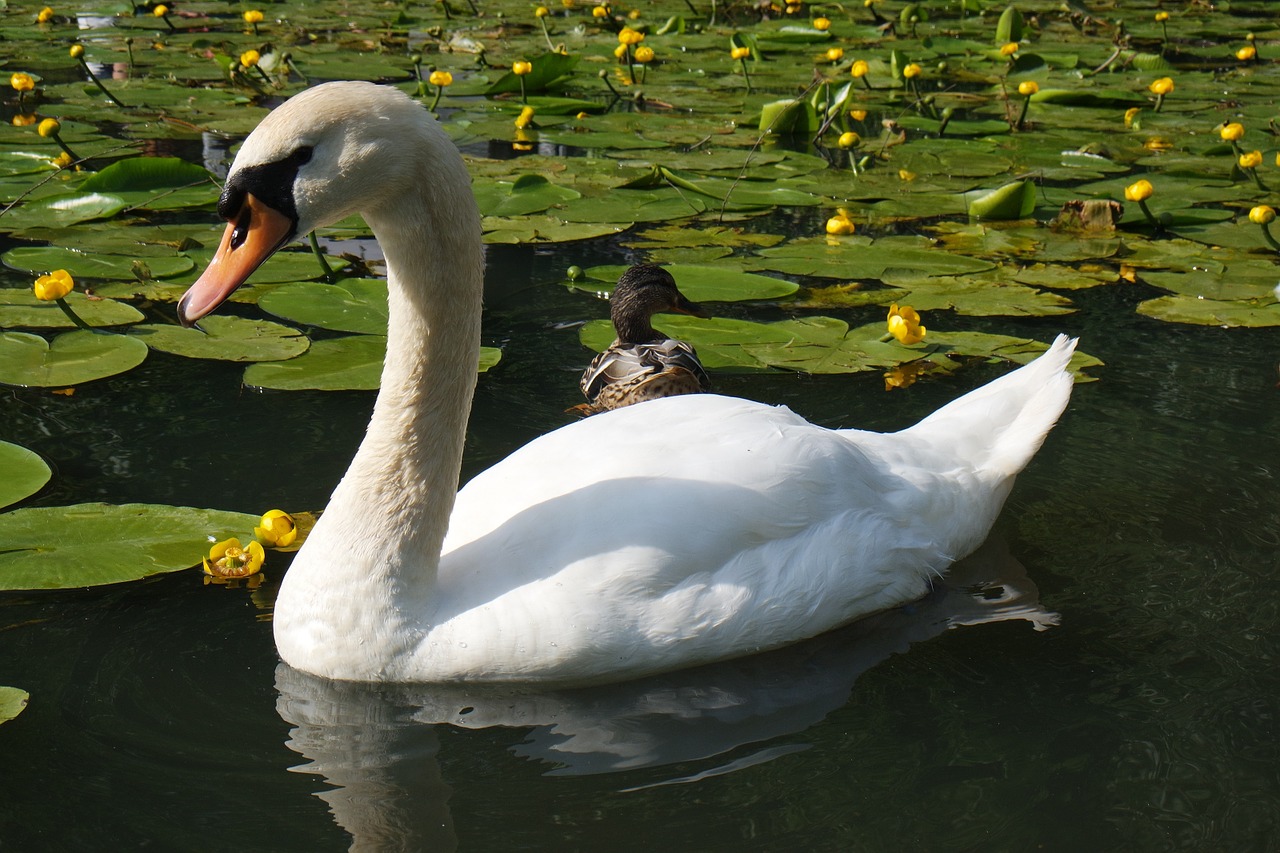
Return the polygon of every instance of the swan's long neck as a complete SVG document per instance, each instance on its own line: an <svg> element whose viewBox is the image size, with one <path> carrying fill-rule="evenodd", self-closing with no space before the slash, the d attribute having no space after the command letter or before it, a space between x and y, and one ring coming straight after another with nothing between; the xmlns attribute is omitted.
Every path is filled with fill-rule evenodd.
<svg viewBox="0 0 1280 853"><path fill-rule="evenodd" d="M461 159L453 156L429 158L412 186L401 186L397 196L363 213L385 253L389 287L389 323L387 349L380 390L365 439L329 504L321 523L348 541L339 544L324 536L324 546L352 549L326 558L348 567L359 576L349 579L360 585L383 585L396 601L420 600L430 593L457 488L467 421L477 373L483 270L480 219ZM344 571L330 564L329 573Z"/></svg>

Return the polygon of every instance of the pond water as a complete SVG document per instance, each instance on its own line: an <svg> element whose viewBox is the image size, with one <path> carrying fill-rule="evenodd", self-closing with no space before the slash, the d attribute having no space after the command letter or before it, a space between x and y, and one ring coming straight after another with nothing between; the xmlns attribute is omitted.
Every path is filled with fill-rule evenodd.
<svg viewBox="0 0 1280 853"><path fill-rule="evenodd" d="M0 838L10 850L156 849L199 850L651 850L662 845L689 850L1273 850L1280 844L1280 652L1277 364L1280 330L1189 328L1143 318L1132 309L1149 291L1139 284L1078 294L1079 314L1030 320L964 321L1041 339L1066 330L1107 363L1096 382L1078 385L1069 410L1015 488L989 542L923 601L782 652L627 685L550 693L333 685L279 665L267 619L270 593L286 565L274 554L259 591L204 586L196 570L109 588L0 596L0 680L31 692L29 709L0 730ZM84 386L71 397L8 388L0 412L0 435L50 458L57 474L36 504L148 501L237 509L322 507L361 436L372 394L254 393L241 388L241 367L153 354L138 372ZM534 436L570 420L578 373L591 354L578 344L575 323L607 314L605 303L553 284L567 263L628 262L626 251L606 241L548 250L490 247L484 342L507 345L501 366L480 378L463 476L470 476ZM886 394L879 375L717 374L720 391L786 405L822 424L898 429L1008 367L977 365ZM875 308L836 312L852 324L880 315Z"/></svg>

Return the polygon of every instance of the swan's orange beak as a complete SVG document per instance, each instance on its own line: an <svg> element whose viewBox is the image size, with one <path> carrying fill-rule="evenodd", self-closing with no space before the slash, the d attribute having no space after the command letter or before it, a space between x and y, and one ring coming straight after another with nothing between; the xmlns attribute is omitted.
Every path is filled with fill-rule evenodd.
<svg viewBox="0 0 1280 853"><path fill-rule="evenodd" d="M178 303L178 318L183 325L188 327L217 308L265 261L278 249L292 238L295 228L294 220L247 193L241 208L230 220L217 250L205 271L187 291Z"/></svg>

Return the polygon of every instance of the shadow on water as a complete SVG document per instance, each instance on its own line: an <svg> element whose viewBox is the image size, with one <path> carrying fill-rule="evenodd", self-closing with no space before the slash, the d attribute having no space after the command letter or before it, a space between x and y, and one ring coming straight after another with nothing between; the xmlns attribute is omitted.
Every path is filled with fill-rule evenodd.
<svg viewBox="0 0 1280 853"><path fill-rule="evenodd" d="M316 678L281 664L276 668L277 711L291 727L286 745L308 760L293 771L319 775L331 788L317 793L358 850L440 850L458 847L450 801L453 791L440 766L442 727L478 730L496 727L525 730L509 751L547 766L544 775L569 776L621 773L615 784L623 794L663 786L690 784L769 762L812 746L796 736L848 703L857 678L887 658L955 627L1024 619L1039 631L1057 624L1058 616L1041 607L1037 587L999 539L993 537L974 554L957 564L926 598L907 606L866 618L845 628L782 650L622 684L558 691L427 685L369 685Z"/></svg>

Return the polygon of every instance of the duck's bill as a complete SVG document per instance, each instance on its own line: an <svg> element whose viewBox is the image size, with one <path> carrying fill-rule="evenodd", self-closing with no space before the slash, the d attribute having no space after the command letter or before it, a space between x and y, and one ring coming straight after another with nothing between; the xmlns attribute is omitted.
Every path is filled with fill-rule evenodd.
<svg viewBox="0 0 1280 853"><path fill-rule="evenodd" d="M705 309L696 303L691 302L681 294L677 305L670 309L676 313L680 313L702 318L705 318L709 316Z"/></svg>
<svg viewBox="0 0 1280 853"><path fill-rule="evenodd" d="M217 308L267 259L294 236L296 225L293 219L259 200L251 194L246 194L241 209L228 224L217 250L207 268L181 299L178 305L178 318L183 325L188 327Z"/></svg>

